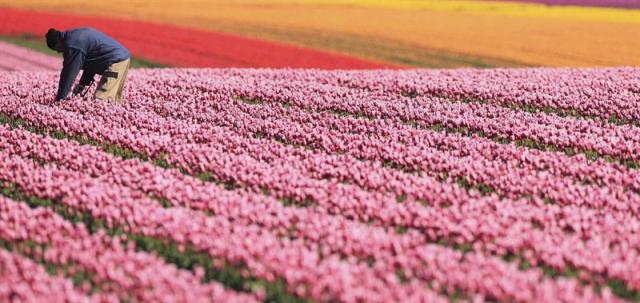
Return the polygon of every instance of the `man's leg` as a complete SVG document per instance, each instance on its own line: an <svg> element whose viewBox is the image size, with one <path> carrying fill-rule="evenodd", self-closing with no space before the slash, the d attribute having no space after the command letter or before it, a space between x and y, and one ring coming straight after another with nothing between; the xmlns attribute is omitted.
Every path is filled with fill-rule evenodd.
<svg viewBox="0 0 640 303"><path fill-rule="evenodd" d="M117 100L121 100L124 86L127 78L128 72L128 70L130 66L130 61L128 58L126 67L123 73L123 75L121 81L120 81L117 93Z"/></svg>
<svg viewBox="0 0 640 303"><path fill-rule="evenodd" d="M128 59L123 61L112 64L103 74L95 93L95 99L105 100L120 101L124 84L128 71L130 60Z"/></svg>

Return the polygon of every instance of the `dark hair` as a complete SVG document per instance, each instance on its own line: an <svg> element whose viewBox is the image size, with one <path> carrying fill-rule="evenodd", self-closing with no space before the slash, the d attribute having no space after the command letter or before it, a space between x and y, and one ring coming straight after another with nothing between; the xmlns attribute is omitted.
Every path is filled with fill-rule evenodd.
<svg viewBox="0 0 640 303"><path fill-rule="evenodd" d="M45 34L47 46L51 49L53 49L56 45L58 41L61 37L62 36L61 32L56 29L52 28L50 28L46 34L46 36Z"/></svg>

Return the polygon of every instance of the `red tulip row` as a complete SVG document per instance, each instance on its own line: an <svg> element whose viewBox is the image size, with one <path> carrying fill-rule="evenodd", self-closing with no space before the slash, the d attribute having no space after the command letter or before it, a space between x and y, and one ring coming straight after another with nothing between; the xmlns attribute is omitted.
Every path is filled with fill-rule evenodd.
<svg viewBox="0 0 640 303"><path fill-rule="evenodd" d="M113 37L129 49L134 56L173 66L208 67L280 67L338 69L365 69L391 67L389 64L313 49L294 46L206 30L132 20L126 20L92 16L91 17L51 12L29 11L7 8L1 8L0 13L0 35L15 35L28 34L40 36L52 27L66 29L87 26L97 28ZM164 37L162 43L158 43L156 37Z"/></svg>

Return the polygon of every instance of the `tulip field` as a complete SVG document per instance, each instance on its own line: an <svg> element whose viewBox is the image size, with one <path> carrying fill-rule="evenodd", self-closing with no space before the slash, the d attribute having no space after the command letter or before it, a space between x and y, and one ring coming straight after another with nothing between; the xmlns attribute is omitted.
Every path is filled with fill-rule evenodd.
<svg viewBox="0 0 640 303"><path fill-rule="evenodd" d="M11 44L6 42L0 41L0 71L42 71L51 70L49 71L60 69L62 65L62 59L44 54Z"/></svg>
<svg viewBox="0 0 640 303"><path fill-rule="evenodd" d="M129 45L134 55L156 62L183 67L325 67L352 68L409 67L428 68L475 67L585 67L640 66L640 0L632 0L384 0L183 0L178 3L174 0L122 0L100 1L70 0L0 0L0 35L29 33L40 35L51 26L67 27L83 25L98 27Z"/></svg>
<svg viewBox="0 0 640 303"><path fill-rule="evenodd" d="M48 0L0 0L0 302L511 302L640 302L640 67L640 1L608 0L259 0L112 1ZM122 102L93 100L94 84L86 95L55 101L63 56L46 48L43 34L51 27L66 29L91 26L118 40L133 55Z"/></svg>
<svg viewBox="0 0 640 303"><path fill-rule="evenodd" d="M432 302L459 301L542 302L636 302L640 300L640 92L640 68L544 69L496 69L331 71L296 69L188 69L166 68L131 70L122 104L77 97L53 103L59 72L43 71L0 71L0 302Z"/></svg>

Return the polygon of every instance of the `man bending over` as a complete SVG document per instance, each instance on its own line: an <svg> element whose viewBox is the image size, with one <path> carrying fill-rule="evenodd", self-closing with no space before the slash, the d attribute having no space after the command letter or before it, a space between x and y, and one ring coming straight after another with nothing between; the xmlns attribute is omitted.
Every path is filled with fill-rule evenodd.
<svg viewBox="0 0 640 303"><path fill-rule="evenodd" d="M73 89L73 95L84 95L93 82L94 76L99 73L102 77L95 92L95 99L120 101L130 62L130 55L127 49L110 37L92 28L79 28L61 32L52 28L46 34L46 43L49 48L63 54L64 60L55 101L66 99L80 70L84 70L79 82Z"/></svg>

